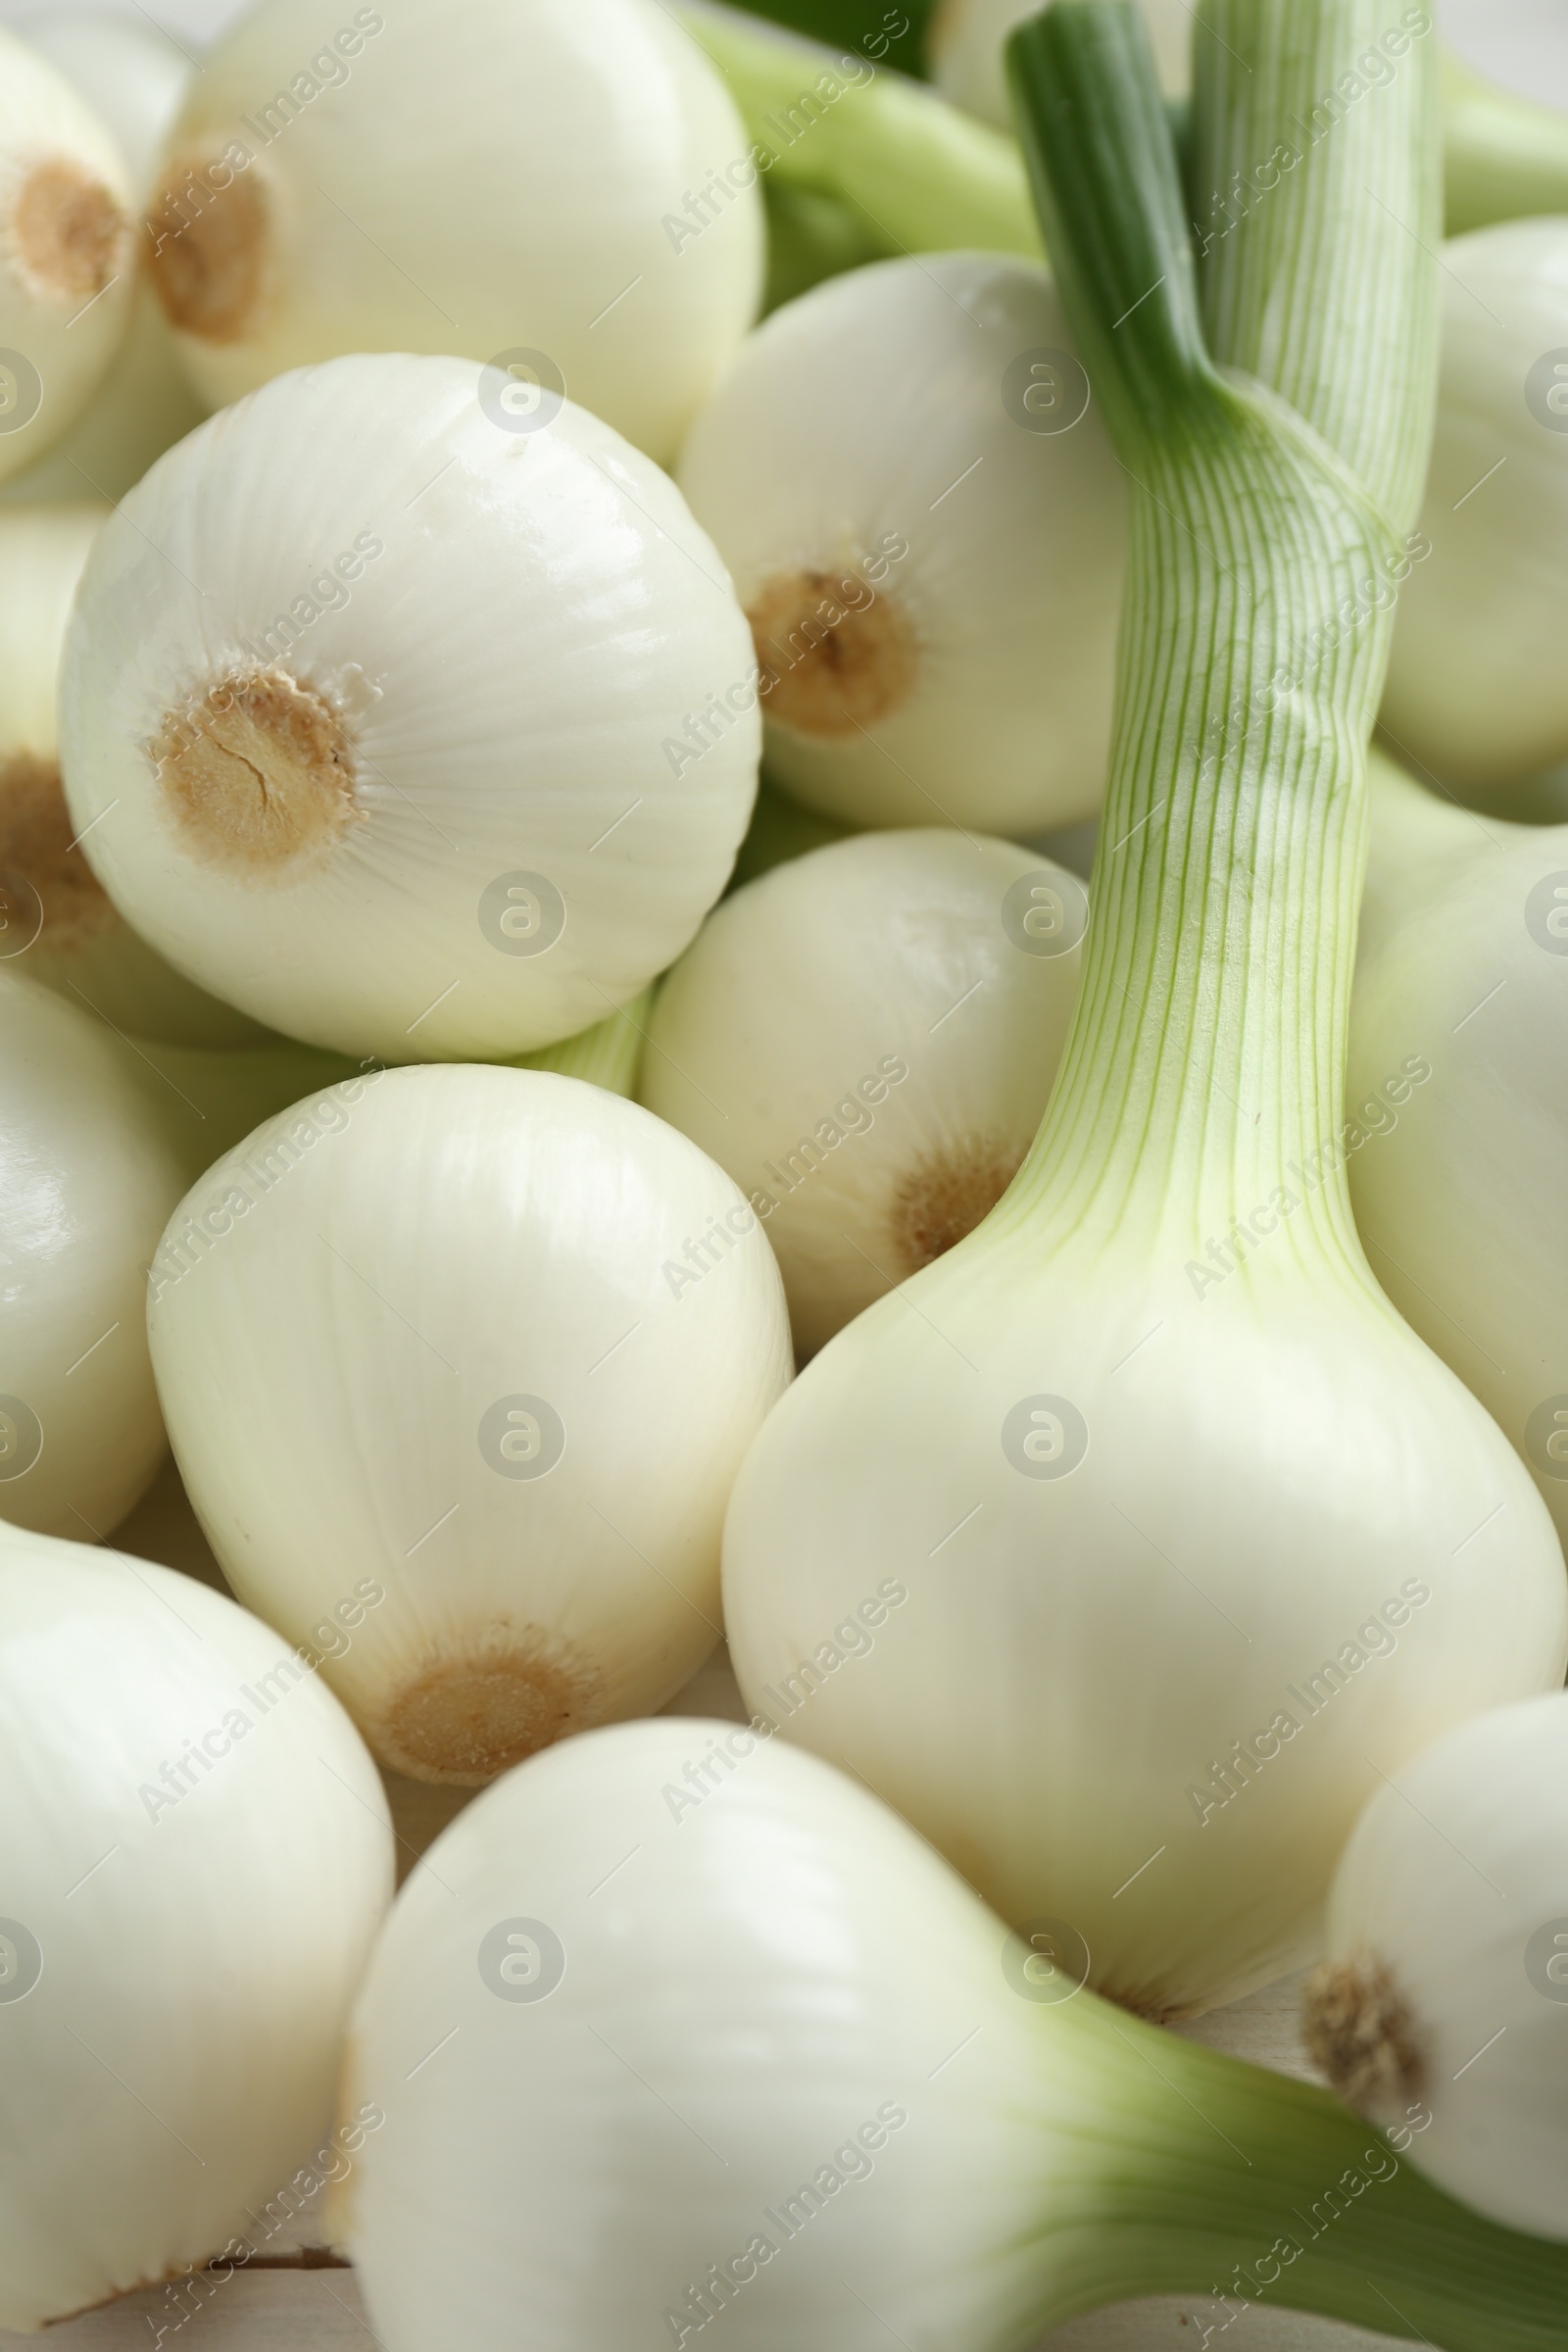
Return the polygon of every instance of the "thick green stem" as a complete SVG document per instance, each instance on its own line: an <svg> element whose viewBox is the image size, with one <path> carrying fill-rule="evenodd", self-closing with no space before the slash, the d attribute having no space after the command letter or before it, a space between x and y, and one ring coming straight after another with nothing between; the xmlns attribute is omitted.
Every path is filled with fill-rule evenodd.
<svg viewBox="0 0 1568 2352"><path fill-rule="evenodd" d="M1096 2186L1082 2204L1052 2203L1052 2299L1039 2324L1049 2326L1111 2300L1157 2293L1228 2300L1231 2308L1194 2314L1218 2331L1250 2302L1269 2301L1396 2336L1419 2337L1449 2352L1545 2352L1568 2344L1568 2246L1533 2239L1485 2221L1423 2180L1384 2137L1326 2092L1219 2055L1124 2016L1086 1993L1040 2014L1054 2075L1069 2050L1096 2101L1096 2146L1086 2151L1082 2175ZM1112 2132L1119 2150L1107 2163L1103 2141Z"/></svg>
<svg viewBox="0 0 1568 2352"><path fill-rule="evenodd" d="M1224 1230L1286 1188L1305 1200L1289 1231L1359 1285L1366 1279L1332 1141L1338 1126L1364 809L1364 748L1382 682L1396 557L1371 499L1330 449L1265 389L1218 371L1206 351L1174 157L1141 25L1130 8L1064 0L1014 35L1010 65L1038 201L1081 351L1134 492L1111 772L1093 887L1094 919L1075 1022L1052 1102L1023 1175L1000 1215L1032 1218L1044 1236L1104 1235L1129 1221L1167 1244ZM1304 103L1303 54L1279 46L1253 112L1260 124ZM1290 0L1307 16L1349 20L1350 0ZM1403 373L1368 393L1406 414ZM1431 265L1407 238L1394 252L1411 273ZM1333 219L1314 211L1313 235L1332 242Z"/></svg>
<svg viewBox="0 0 1568 2352"><path fill-rule="evenodd" d="M1448 236L1508 219L1568 213L1568 115L1527 101L1493 85L1448 57L1443 64L1443 104L1445 134L1445 226Z"/></svg>
<svg viewBox="0 0 1568 2352"><path fill-rule="evenodd" d="M736 10L690 0L675 13L728 82L765 185L772 180L828 195L852 207L882 254L970 248L1040 255L1040 244L1016 143L850 45L832 51L780 32Z"/></svg>
<svg viewBox="0 0 1568 2352"><path fill-rule="evenodd" d="M1436 400L1438 311L1436 268L1411 266L1413 248L1434 255L1442 235L1438 142L1430 130L1436 99L1437 38L1427 8L1395 0L1345 0L1285 10L1261 0L1205 0L1201 22L1215 37L1196 41L1189 171L1206 339L1215 362L1250 372L1285 398L1338 452L1396 531L1409 530L1419 513Z"/></svg>

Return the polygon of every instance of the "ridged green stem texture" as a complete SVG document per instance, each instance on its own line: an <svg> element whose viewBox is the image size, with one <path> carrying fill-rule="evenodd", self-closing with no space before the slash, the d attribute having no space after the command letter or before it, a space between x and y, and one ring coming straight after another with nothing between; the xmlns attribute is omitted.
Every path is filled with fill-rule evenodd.
<svg viewBox="0 0 1568 2352"><path fill-rule="evenodd" d="M1068 2181L1055 2188L1042 2237L1054 2289L1033 2319L1040 2330L1110 2301L1154 2294L1222 2299L1230 2307L1196 2312L1217 2333L1263 2300L1455 2352L1549 2352L1568 2343L1568 2246L1530 2238L1480 2218L1414 2172L1387 2139L1326 2092L1216 2053L1132 2019L1087 1992L1040 2011L1043 2066L1055 2086L1071 2085L1074 2111L1093 2113L1075 2192Z"/></svg>
<svg viewBox="0 0 1568 2352"><path fill-rule="evenodd" d="M1127 5L1062 0L1015 34L1008 57L1038 200L1085 364L1133 489L1133 534L1118 684L1118 721L1080 1006L1062 1076L1025 1173L998 1213L1057 1244L1080 1231L1103 1241L1138 1216L1149 1233L1254 1189L1338 1111L1369 733L1382 674L1388 613L1336 616L1336 603L1395 543L1380 507L1400 497L1406 465L1389 417L1357 418L1325 395L1318 431L1263 385L1217 366L1205 337L1172 149L1141 23ZM1052 2187L1038 2243L1051 2285L1033 2319L1041 2328L1121 2296L1161 2293L1231 2297L1224 2325L1261 2297L1456 2352L1539 2352L1568 2343L1568 2246L1528 2239L1471 2214L1408 2168L1388 2140L1326 2094L1183 2042L1086 1994L1041 2009L1043 2094L1084 2160ZM1396 320L1425 317L1423 240L1351 231L1314 191L1264 253L1322 288L1316 324L1272 299L1266 260L1249 255L1226 334L1245 343L1254 302L1280 319L1281 369L1305 388L1323 384L1323 355L1354 340L1362 300L1391 303ZM1301 104L1304 80L1360 34L1359 0L1241 0L1226 15L1255 64L1242 139ZM1430 410L1429 354L1390 351L1365 394L1419 430ZM1365 1280L1342 1188L1323 1187L1312 1248ZM1436 137L1430 103L1385 116L1383 138L1419 149ZM1363 482L1324 435L1328 425L1375 475ZM1358 282L1346 289L1320 265L1332 249ZM1285 36L1287 17L1312 20L1308 41Z"/></svg>
<svg viewBox="0 0 1568 2352"><path fill-rule="evenodd" d="M1063 0L1013 36L1010 67L1036 196L1081 353L1133 495L1111 766L1093 885L1093 919L1075 1023L1038 1142L999 1219L1028 1218L1046 1243L1136 1230L1148 1245L1195 1255L1200 1234L1225 1229L1329 1144L1339 1126L1355 914L1364 857L1366 750L1383 675L1401 552L1386 508L1406 495L1401 433L1423 447L1433 403L1429 343L1378 337L1378 365L1362 370L1355 338L1387 307L1397 330L1429 309L1430 225L1375 207L1376 230L1349 224L1355 199L1337 160L1283 193L1279 234L1239 256L1239 289L1215 288L1229 346L1246 346L1258 311L1274 322L1290 382L1309 389L1323 416L1319 430L1261 382L1217 364L1209 348L1175 158L1139 21L1128 7ZM1235 0L1224 21L1254 64L1238 139L1271 152L1325 72L1364 38L1362 0ZM1361 1288L1368 1281L1341 1169L1309 1192L1280 1250ZM1411 73L1408 95L1374 119L1389 147L1430 151L1436 137L1430 79ZM1322 388L1337 357L1355 368L1374 417L1345 412ZM1419 191L1432 183L1419 155L1377 165L1378 181ZM1194 107L1194 142L1215 151L1202 89ZM1377 478L1368 483L1323 434L1326 425ZM1297 280L1319 291L1316 317L1297 297Z"/></svg>

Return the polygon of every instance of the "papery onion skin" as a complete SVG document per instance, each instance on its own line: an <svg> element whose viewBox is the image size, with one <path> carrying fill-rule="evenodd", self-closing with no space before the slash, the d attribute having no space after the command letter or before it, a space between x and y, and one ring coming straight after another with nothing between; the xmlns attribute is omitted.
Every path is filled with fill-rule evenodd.
<svg viewBox="0 0 1568 2352"><path fill-rule="evenodd" d="M147 1350L145 1325L146 1264L190 1174L175 1137L153 1096L154 1081L132 1049L84 1011L0 967L0 1263L4 1323L0 1343L0 1517L56 1536L103 1539L137 1501L165 1454L165 1440Z"/></svg>
<svg viewBox="0 0 1568 2352"><path fill-rule="evenodd" d="M270 2212L324 2145L336 2170L354 2141L328 2132L347 2008L392 1890L392 1838L385 1798L368 1755L338 1704L279 1637L202 1584L158 1566L0 1526L0 1849L6 1918L0 1925L0 2040L7 2090L0 2135L0 2326L28 2330L227 2254L267 2250Z"/></svg>
<svg viewBox="0 0 1568 2352"><path fill-rule="evenodd" d="M456 359L381 354L345 358L284 377L222 413L160 461L98 538L68 640L62 706L62 759L72 812L109 895L171 962L260 1021L360 1059L508 1058L577 1033L625 1004L677 955L724 885L755 796L760 727L750 637L720 562L668 479L609 428L568 401L535 430L511 430L501 374Z"/></svg>
<svg viewBox="0 0 1568 2352"><path fill-rule="evenodd" d="M690 416L754 318L764 265L761 204L744 126L717 74L655 0L473 0L457 12L438 0L402 0L397 10L359 9L328 38L314 0L263 0L215 45L171 134L147 220L154 273L192 379L215 408L286 370L353 351L459 352L480 363L502 354L529 361L660 463L671 458Z"/></svg>
<svg viewBox="0 0 1568 2352"><path fill-rule="evenodd" d="M718 1641L717 1571L721 1520L738 1458L790 1373L783 1291L764 1234L728 1178L673 1129L603 1088L549 1072L453 1067L365 1074L282 1113L206 1174L175 1214L152 1267L151 1338L161 1394L192 1502L235 1591L293 1640L304 1640L344 1583L373 1576L388 1595L350 1649L323 1669L382 1759L412 1777L475 1785L564 1733L662 1704Z"/></svg>

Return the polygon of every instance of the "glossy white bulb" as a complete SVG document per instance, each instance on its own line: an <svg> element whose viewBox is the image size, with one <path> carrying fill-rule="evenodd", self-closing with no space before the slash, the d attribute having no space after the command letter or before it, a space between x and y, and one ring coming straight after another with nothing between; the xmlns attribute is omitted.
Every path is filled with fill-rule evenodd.
<svg viewBox="0 0 1568 2352"><path fill-rule="evenodd" d="M759 732L748 631L721 564L667 477L607 426L568 402L545 417L514 416L499 373L457 359L382 354L342 359L285 376L212 419L157 465L97 540L66 649L60 746L73 821L119 908L178 969L271 1027L359 1056L501 1058L547 1045L601 1021L675 958L723 886L755 794ZM675 748L732 686L698 747Z"/></svg>
<svg viewBox="0 0 1568 2352"><path fill-rule="evenodd" d="M1123 559L1125 488L1050 275L1036 263L996 255L949 253L879 263L832 279L775 313L758 329L696 422L680 458L679 481L734 576L762 667L770 772L800 800L859 826L956 825L1026 835L1093 814L1103 795Z"/></svg>
<svg viewBox="0 0 1568 2352"><path fill-rule="evenodd" d="M352 1078L270 1121L212 1168L181 1203L153 1261L149 1323L160 1393L193 1505L236 1592L294 1641L314 1640L339 1594L368 1577L386 1591L372 1621L324 1670L381 1758L411 1776L477 1784L565 1732L662 1705L719 1640L718 1554L722 1517L739 1458L790 1372L783 1291L763 1234L728 1177L675 1130L602 1087L540 1071L452 1066ZM679 1261L705 1236L717 1259L701 1283L682 1285Z"/></svg>
<svg viewBox="0 0 1568 2352"><path fill-rule="evenodd" d="M0 2122L0 2326L30 2330L249 2244L262 2210L324 2148L339 2170L375 2119L331 2121L346 2014L392 1889L392 1838L384 1794L365 1745L305 1658L223 1596L166 1568L0 1526L0 2037L7 2093Z"/></svg>

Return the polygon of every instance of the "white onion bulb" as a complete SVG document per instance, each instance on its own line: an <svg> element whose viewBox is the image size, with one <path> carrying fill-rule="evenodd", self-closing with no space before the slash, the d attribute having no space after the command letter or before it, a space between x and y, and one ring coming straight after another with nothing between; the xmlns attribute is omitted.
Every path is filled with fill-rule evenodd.
<svg viewBox="0 0 1568 2352"><path fill-rule="evenodd" d="M1432 553L1415 566L1400 592L1382 716L1397 746L1437 774L1478 796L1568 757L1568 676L1560 653L1568 620L1568 220L1509 220L1451 240L1443 248L1442 367L1436 432L1420 525Z"/></svg>
<svg viewBox="0 0 1568 2352"><path fill-rule="evenodd" d="M1123 558L1125 489L1052 280L1040 265L1014 257L953 253L883 262L834 278L771 316L756 332L692 429L677 473L695 514L718 545L751 620L763 681L770 773L802 801L859 825L911 826L947 822L1029 834L1093 814L1103 794Z"/></svg>
<svg viewBox="0 0 1568 2352"><path fill-rule="evenodd" d="M144 1330L146 1268L172 1208L189 1180L189 1170L151 1095L147 1067L108 1028L46 990L0 971L0 1517L50 1534L102 1538L133 1507L166 1451Z"/></svg>
<svg viewBox="0 0 1568 2352"><path fill-rule="evenodd" d="M718 1552L722 1516L739 1457L789 1376L788 1327L777 1270L757 1221L727 1177L676 1132L614 1094L548 1072L450 1066L368 1075L279 1116L211 1169L180 1206L152 1264L150 1327L160 1393L193 1506L240 1597L292 1639L303 1640L344 1587L373 1576L388 1596L347 1656L324 1670L383 1761L412 1777L477 1784L563 1733L662 1705L719 1640ZM695 1235L722 1240L722 1260L692 1290L670 1278Z"/></svg>
<svg viewBox="0 0 1568 2352"><path fill-rule="evenodd" d="M219 2256L254 2234L254 2211L290 2186L323 2135L339 2172L376 2119L328 2127L347 2010L392 1888L392 1838L385 1798L368 1755L335 1700L281 1640L208 1587L161 1567L0 1526L0 2061L7 2085L0 2131L0 2327L32 2329Z"/></svg>
<svg viewBox="0 0 1568 2352"><path fill-rule="evenodd" d="M358 351L450 352L515 363L531 383L554 384L662 462L755 316L763 266L762 213L746 131L720 78L669 13L650 0L401 0L396 9L355 8L333 32L314 0L262 0L211 51L171 138L160 190L148 210L158 286L195 382L214 407L298 365ZM745 166L709 198L702 234L675 231L700 194L736 163Z"/></svg>
<svg viewBox="0 0 1568 2352"><path fill-rule="evenodd" d="M723 901L662 987L643 1065L641 1099L722 1164L760 1212L781 1266L798 1351L811 1353L856 1313L964 1236L992 1207L1022 1161L1045 1108L1075 998L1088 897L1076 877L1016 845L948 831L863 834L789 860Z"/></svg>
<svg viewBox="0 0 1568 2352"><path fill-rule="evenodd" d="M124 165L108 130L60 74L26 44L0 30L0 480L21 471L56 442L88 404L125 332L135 290L134 197Z"/></svg>
<svg viewBox="0 0 1568 2352"><path fill-rule="evenodd" d="M1034 0L938 0L927 37L932 77L945 97L1003 128L1012 129L1014 120L1004 73L1004 43L1014 27L1035 12ZM1190 83L1190 53L1196 29L1202 22L1185 0L1138 0L1152 41L1160 84L1167 96L1184 96Z"/></svg>
<svg viewBox="0 0 1568 2352"><path fill-rule="evenodd" d="M121 499L160 454L196 425L206 412L187 382L173 341L144 266L138 256L138 279L127 332L97 391L74 423L46 454L0 488L0 504L72 501L93 492L108 500ZM190 60L146 18L94 8L51 9L20 26L28 46L43 55L96 111L116 139L137 194L145 193L164 139L192 72Z"/></svg>
<svg viewBox="0 0 1568 2352"><path fill-rule="evenodd" d="M26 958L16 968L136 1035L195 1046L240 1044L261 1034L245 1015L210 997L165 963L122 920L94 874L85 845L77 844L62 791L57 743L57 696L61 655L76 584L109 508L85 503L0 512L0 959Z"/></svg>
<svg viewBox="0 0 1568 2352"><path fill-rule="evenodd" d="M1568 1264L1559 1238L1568 1161L1568 825L1518 825L1462 809L1374 755L1372 844L1352 1007L1346 1105L1352 1204L1375 1272L1401 1314L1488 1407L1528 1465L1564 1540L1568 1542Z"/></svg>
<svg viewBox="0 0 1568 2352"><path fill-rule="evenodd" d="M720 563L668 479L608 427L568 402L536 430L511 430L494 373L458 360L374 354L292 373L212 419L157 465L97 540L68 640L62 706L62 759L74 823L120 910L179 969L270 1026L358 1056L501 1058L597 1024L674 959L724 884L754 797L759 734L748 631ZM683 762L666 748L730 689L722 724Z"/></svg>
<svg viewBox="0 0 1568 2352"><path fill-rule="evenodd" d="M1306 1987L1305 2020L1309 2050L1342 2094L1390 2131L1410 2161L1448 2191L1514 2230L1568 2240L1568 1696L1555 1692L1490 1711L1450 1732L1403 1767L1367 1806L1342 1857L1328 1908L1329 1956Z"/></svg>
<svg viewBox="0 0 1568 2352"><path fill-rule="evenodd" d="M706 2340L749 2352L879 2352L890 2343L965 2352L1152 2339L1061 2324L1128 2294L1234 2295L1230 2318L1266 2297L1380 2329L1392 2303L1411 2332L1459 2352L1522 2352L1554 2339L1568 2256L1494 2229L1406 2175L1387 2144L1319 2088L1235 2061L1124 2016L1082 1986L1083 1954L1054 1920L1014 1936L906 1826L848 1777L768 1738L769 1725L685 1719L629 1724L568 1741L511 1774L453 1822L400 1894L355 2007L343 2111L385 2114L329 2206L329 2226L352 2251L375 2340L387 2352L699 2352ZM877 1643L898 1642L903 1603L873 1607ZM1242 2342L1287 2342L1265 2313Z"/></svg>

